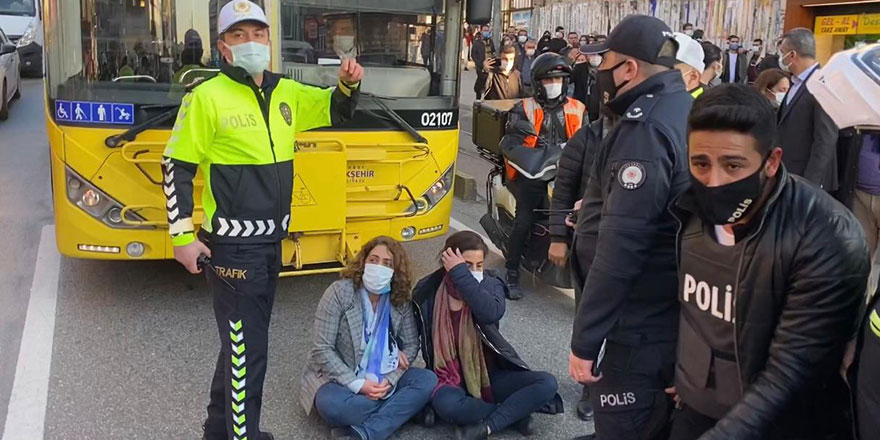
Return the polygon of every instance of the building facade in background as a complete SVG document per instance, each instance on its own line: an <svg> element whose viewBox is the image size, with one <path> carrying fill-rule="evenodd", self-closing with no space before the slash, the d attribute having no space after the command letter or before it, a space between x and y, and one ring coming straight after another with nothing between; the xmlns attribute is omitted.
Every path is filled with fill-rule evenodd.
<svg viewBox="0 0 880 440"><path fill-rule="evenodd" d="M772 42L782 33L785 20L786 0L561 0L536 0L532 15L532 29L541 31L559 26L584 34L591 33L606 34L625 16L636 13L654 16L663 20L674 30L680 30L683 24L690 23L697 29L705 30L705 39L717 44L725 41L730 34L738 35L745 43L757 38Z"/></svg>

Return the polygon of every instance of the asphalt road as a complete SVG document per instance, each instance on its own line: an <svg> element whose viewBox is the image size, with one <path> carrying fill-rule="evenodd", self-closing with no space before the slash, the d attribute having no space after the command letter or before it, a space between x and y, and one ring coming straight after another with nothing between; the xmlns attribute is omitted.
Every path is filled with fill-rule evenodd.
<svg viewBox="0 0 880 440"><path fill-rule="evenodd" d="M42 228L53 223L41 80L26 80L22 99L12 106L10 120L0 123L0 235L4 240L0 260L0 330L5 337L0 338L0 427L4 426L19 359L19 352L33 284L35 292L58 286L54 315L31 317L38 328L49 329L48 337L26 342L45 349L50 360L47 384L16 384L24 394L48 387L43 430L45 439L199 439L218 342L210 301L203 279L189 275L174 262L104 262L61 258L57 271L35 271ZM298 404L300 378L310 340L314 310L323 291L338 275L285 278L280 281L271 325L270 358L264 397L262 429L274 432L279 440L329 438L328 428L316 418L307 418ZM549 371L558 377L567 412L556 416L536 415L537 439L565 439L592 432L592 426L576 420L574 406L581 391L567 376L568 345L574 302L567 293L526 280L527 296L523 301L510 302L501 329L532 368ZM462 87L462 143L458 169L483 180L489 166L478 158L469 139L472 75L466 75ZM437 268L436 256L443 239L406 244L418 275L426 275ZM465 226L481 232L477 220L485 209L484 201L466 202L456 199L452 218ZM452 428L442 424L430 430L409 424L394 437L404 439L450 439ZM500 270L504 263L498 255L490 255L489 266ZM496 438L520 438L509 431ZM43 303L31 300L32 308ZM19 378L30 375L19 370Z"/></svg>

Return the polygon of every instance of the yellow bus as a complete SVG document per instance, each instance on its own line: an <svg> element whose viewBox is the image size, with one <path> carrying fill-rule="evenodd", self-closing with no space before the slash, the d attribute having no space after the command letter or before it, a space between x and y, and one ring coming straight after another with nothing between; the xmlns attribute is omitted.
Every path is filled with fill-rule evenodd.
<svg viewBox="0 0 880 440"><path fill-rule="evenodd" d="M341 57L354 56L366 68L360 103L354 119L345 125L303 133L289 146L296 149L291 222L283 246L284 275L338 271L366 241L380 234L406 241L426 239L446 233L452 204L452 186L459 139L458 98L463 13L460 0L262 0L271 24L273 69L304 83L333 87ZM44 0L46 120L50 150L57 247L64 256L95 259L173 259L173 249L168 233L160 161L180 100L194 80L216 74L221 60L216 48L218 12L230 0ZM197 175L195 184L196 224L201 221L200 195L204 180Z"/></svg>

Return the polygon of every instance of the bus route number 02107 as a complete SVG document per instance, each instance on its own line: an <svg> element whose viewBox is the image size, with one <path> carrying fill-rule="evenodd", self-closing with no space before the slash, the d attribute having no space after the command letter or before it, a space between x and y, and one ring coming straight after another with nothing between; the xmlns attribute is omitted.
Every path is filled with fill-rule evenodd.
<svg viewBox="0 0 880 440"><path fill-rule="evenodd" d="M454 111L448 111L446 112L426 112L421 114L421 125L424 127L441 127L452 126L454 115Z"/></svg>

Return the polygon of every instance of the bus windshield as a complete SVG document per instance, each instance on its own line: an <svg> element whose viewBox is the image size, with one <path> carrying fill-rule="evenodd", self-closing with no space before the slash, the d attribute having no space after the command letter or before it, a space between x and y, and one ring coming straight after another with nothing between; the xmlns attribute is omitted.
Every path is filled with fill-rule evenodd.
<svg viewBox="0 0 880 440"><path fill-rule="evenodd" d="M0 0L0 15L24 16L28 16L32 17L36 15L34 0Z"/></svg>
<svg viewBox="0 0 880 440"><path fill-rule="evenodd" d="M54 0L46 11L48 45L47 45L49 92L51 98L65 100L113 102L122 102L160 106L178 104L185 91L185 85L199 78L214 75L219 67L219 54L211 42L216 40L217 32L216 22L220 9L230 0L172 0L128 1L122 2L111 0Z"/></svg>
<svg viewBox="0 0 880 440"><path fill-rule="evenodd" d="M126 103L158 108L179 104L187 85L197 79L216 75L221 63L216 44L218 11L231 0L156 0L145 1L91 0L50 0L45 14L47 42L47 69L49 98L57 100ZM406 98L454 97L456 77L442 76L444 45L443 0L300 0L258 1L259 5L268 3L280 20L280 30L272 30L273 52L281 57L282 73L309 85L335 86L341 57L355 57L364 65L368 79L362 89L379 95ZM458 63L457 53L452 53L449 63ZM8 5L10 0L0 0L0 5Z"/></svg>
<svg viewBox="0 0 880 440"><path fill-rule="evenodd" d="M282 50L283 70L291 77L306 83L330 86L335 85L338 66L343 58L355 58L366 68L363 90L384 96L411 98L446 95L440 85L445 62L457 63L457 57L445 60L445 40L444 5L442 0L282 0L281 5Z"/></svg>

